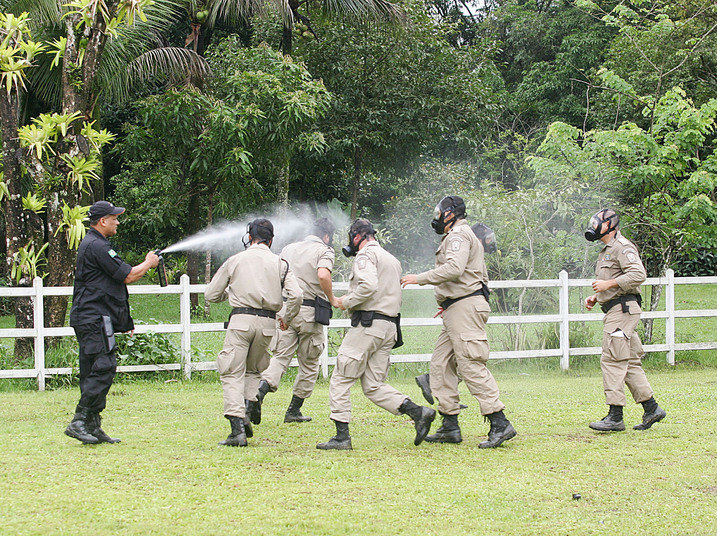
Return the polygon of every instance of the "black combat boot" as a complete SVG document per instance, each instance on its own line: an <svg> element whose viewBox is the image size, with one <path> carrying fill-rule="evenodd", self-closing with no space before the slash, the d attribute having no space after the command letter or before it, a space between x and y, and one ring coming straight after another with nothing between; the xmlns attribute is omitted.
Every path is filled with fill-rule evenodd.
<svg viewBox="0 0 717 536"><path fill-rule="evenodd" d="M414 377L415 381L420 388L422 394L424 398L429 404L434 405L435 401L434 397L433 397L430 385L430 378L428 373Z"/></svg>
<svg viewBox="0 0 717 536"><path fill-rule="evenodd" d="M243 420L244 424L244 428L247 438L252 438L253 436L253 428L251 422L250 422L248 417L245 416Z"/></svg>
<svg viewBox="0 0 717 536"><path fill-rule="evenodd" d="M460 428L458 424L458 414L450 415L441 413L443 419L442 426L437 430L435 434L429 435L425 437L425 441L439 443L458 443L462 442L462 438Z"/></svg>
<svg viewBox="0 0 717 536"><path fill-rule="evenodd" d="M234 446L247 447L247 437L245 431L243 418L229 415L224 415L230 422L231 428L231 432L227 439L219 443L219 445L236 447Z"/></svg>
<svg viewBox="0 0 717 536"><path fill-rule="evenodd" d="M75 415L67 427L64 433L70 437L80 440L84 444L96 444L100 443L100 440L89 432L88 426L90 419L90 411L88 408L77 406Z"/></svg>
<svg viewBox="0 0 717 536"><path fill-rule="evenodd" d="M624 431L625 427L623 419L623 406L610 405L609 414L600 421L589 423L589 428L599 431Z"/></svg>
<svg viewBox="0 0 717 536"><path fill-rule="evenodd" d="M659 407L653 396L649 400L642 402L644 411L642 423L634 426L633 430L647 430L654 424L662 420L666 415L666 411Z"/></svg>
<svg viewBox="0 0 717 536"><path fill-rule="evenodd" d="M488 440L479 444L479 448L496 448L504 442L516 436L517 433L513 426L501 410L485 416L486 418L490 420L490 429L488 435Z"/></svg>
<svg viewBox="0 0 717 536"><path fill-rule="evenodd" d="M117 438L113 438L108 435L101 427L101 417L99 413L95 412L90 412L90 419L87 425L89 430L91 434L98 439L100 443L110 443L112 444L121 442L121 440Z"/></svg>
<svg viewBox="0 0 717 536"><path fill-rule="evenodd" d="M270 386L266 380L261 380L258 387L257 397L257 401L261 404L263 403L263 400L267 393L271 392L272 390Z"/></svg>
<svg viewBox="0 0 717 536"><path fill-rule="evenodd" d="M408 415L413 420L416 431L416 435L414 441L414 445L419 445L426 437L430 429L432 423L435 418L436 414L435 410L427 407L419 406L414 403L409 399L405 399L399 408L399 413Z"/></svg>
<svg viewBox="0 0 717 536"><path fill-rule="evenodd" d="M351 438L349 434L349 423L346 422L334 421L336 426L336 436L332 437L328 442L316 444L316 448L323 450L352 450Z"/></svg>
<svg viewBox="0 0 717 536"><path fill-rule="evenodd" d="M285 414L284 423L301 422L307 422L312 420L311 417L302 415L300 409L303 404L305 399L299 397L295 395L293 395L289 406Z"/></svg>
<svg viewBox="0 0 717 536"><path fill-rule="evenodd" d="M246 413L251 423L259 425L261 421L261 403L258 401L254 401L246 399L245 402Z"/></svg>

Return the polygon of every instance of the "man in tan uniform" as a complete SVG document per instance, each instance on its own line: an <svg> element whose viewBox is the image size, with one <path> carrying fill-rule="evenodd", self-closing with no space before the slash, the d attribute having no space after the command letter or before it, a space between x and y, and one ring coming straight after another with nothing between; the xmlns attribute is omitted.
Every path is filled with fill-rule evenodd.
<svg viewBox="0 0 717 536"><path fill-rule="evenodd" d="M328 322L331 315L331 305L335 304L331 276L335 257L332 245L335 226L328 218L321 218L315 222L312 234L302 241L287 245L279 255L289 263L303 293L303 302L299 313L288 325L288 329L284 331L278 330L273 341L273 354L268 367L262 374L262 378L258 388L258 400L260 405L268 392L275 392L283 375L286 371L293 356L296 352L299 367L293 390L292 400L285 414L284 423L310 421L311 417L302 415L301 408L305 400L312 394L319 371L319 358L325 346L324 327Z"/></svg>
<svg viewBox="0 0 717 536"><path fill-rule="evenodd" d="M606 401L610 408L607 416L600 421L591 423L590 428L600 431L624 431L623 408L626 403L624 384L628 386L636 403L641 403L644 409L643 422L633 427L637 430L646 430L666 416L666 412L659 407L653 396L653 392L640 363L644 353L639 336L635 330L640 319L641 305L640 285L646 280L646 272L635 246L620 233L618 216L613 210L603 209L593 216L585 236L588 241L601 240L605 245L599 255L596 268L596 280L591 284L595 294L585 299L585 306L590 311L598 302L605 314L602 346L601 365Z"/></svg>
<svg viewBox="0 0 717 536"><path fill-rule="evenodd" d="M337 306L351 313L351 328L341 344L330 382L330 393L331 419L335 422L337 433L328 442L316 444L318 449L352 450L349 426L351 414L350 389L356 381L360 380L364 394L376 405L394 414L407 414L414 422L416 433L414 444L419 446L430 430L430 426L435 417L435 411L429 408L416 405L405 395L385 383L389 371L391 350L398 342L400 317L399 313L402 300L400 282L401 266L398 260L382 248L376 240L374 228L368 220L358 219L349 228L349 245L342 249L346 257L355 256L347 294L337 299Z"/></svg>
<svg viewBox="0 0 717 536"><path fill-rule="evenodd" d="M301 304L302 293L298 283L287 263L269 250L273 239L273 225L267 219L257 219L249 224L248 236L251 244L246 250L231 257L220 267L205 291L205 299L210 302L219 302L227 299L233 308L228 324L224 345L217 359L217 369L220 375L224 396L224 415L231 423L231 434L219 445L234 446L247 446L247 438L252 436L251 425L245 426L245 398L255 397L261 374L268 365L267 348L275 332L277 318L282 329L297 315ZM282 310L282 288L287 296L286 304Z"/></svg>
<svg viewBox="0 0 717 536"><path fill-rule="evenodd" d="M485 328L490 310L488 302L487 271L484 260L484 248L465 219L465 204L459 196L447 196L440 201L435 210L432 226L437 233L444 235L436 256L435 268L417 275L409 274L401 278L401 284L434 284L437 302L442 310L443 326L431 358L430 371L430 388L438 403L438 408L443 417L443 423L436 433L425 438L430 442L458 443L462 441L458 418L460 403L458 388L459 376L463 379L471 394L478 400L481 412L491 422L487 440L479 444L480 448L493 448L514 437L517 433L503 413L504 405L499 399L499 390L496 382L486 365L490 353Z"/></svg>

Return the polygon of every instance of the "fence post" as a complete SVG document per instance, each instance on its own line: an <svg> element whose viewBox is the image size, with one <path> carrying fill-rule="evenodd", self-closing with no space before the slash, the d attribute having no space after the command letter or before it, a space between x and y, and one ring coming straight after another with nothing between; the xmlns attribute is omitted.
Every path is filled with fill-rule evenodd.
<svg viewBox="0 0 717 536"><path fill-rule="evenodd" d="M562 370L569 370L569 353L570 349L569 336L569 297L568 274L564 269L559 274L560 287L559 288L559 313L561 318L560 323L560 347L561 351L560 366Z"/></svg>
<svg viewBox="0 0 717 536"><path fill-rule="evenodd" d="M320 363L322 378L327 378L328 376L328 330L328 326L323 326L324 348L320 356Z"/></svg>
<svg viewBox="0 0 717 536"><path fill-rule="evenodd" d="M674 273L674 269L667 269L666 274L667 278L666 299L666 311L667 315L666 322L666 344L668 348L667 353L667 363L671 365L675 365L675 296Z"/></svg>
<svg viewBox="0 0 717 536"><path fill-rule="evenodd" d="M186 379L190 379L192 370L191 355L191 308L190 293L189 289L190 279L187 274L183 274L180 278L180 289L181 287L180 300L181 346L181 359L183 372Z"/></svg>
<svg viewBox="0 0 717 536"><path fill-rule="evenodd" d="M38 391L45 391L45 350L44 327L44 304L43 283L42 278L36 277L33 281L34 293L34 327L35 331L34 350L34 367L37 375Z"/></svg>

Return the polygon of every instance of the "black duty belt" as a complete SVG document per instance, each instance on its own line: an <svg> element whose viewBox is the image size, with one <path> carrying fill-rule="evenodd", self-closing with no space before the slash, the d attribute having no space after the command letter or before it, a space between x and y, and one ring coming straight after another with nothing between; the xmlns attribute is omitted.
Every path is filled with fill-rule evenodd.
<svg viewBox="0 0 717 536"><path fill-rule="evenodd" d="M479 295L483 295L488 302L489 298L490 291L486 283L483 283L481 289L478 290L470 294L456 298L450 298L445 300L439 304L442 309L445 310L452 305L457 302L463 299Z"/></svg>
<svg viewBox="0 0 717 536"><path fill-rule="evenodd" d="M270 310L258 309L247 307L234 307L231 312L230 317L235 314L246 314L253 315L275 319L276 317L276 312Z"/></svg>
<svg viewBox="0 0 717 536"><path fill-rule="evenodd" d="M311 299L304 299L302 302L302 306L307 306L316 307L316 303L315 300Z"/></svg>
<svg viewBox="0 0 717 536"><path fill-rule="evenodd" d="M628 313L629 309L628 302L632 301L636 301L641 308L642 304L642 298L640 294L626 294L612 299L601 305L602 313L606 313L616 305L621 304L623 313Z"/></svg>
<svg viewBox="0 0 717 536"><path fill-rule="evenodd" d="M375 319L386 320L394 323L397 324L399 320L399 317L393 317L381 314L382 313L374 312L373 317Z"/></svg>

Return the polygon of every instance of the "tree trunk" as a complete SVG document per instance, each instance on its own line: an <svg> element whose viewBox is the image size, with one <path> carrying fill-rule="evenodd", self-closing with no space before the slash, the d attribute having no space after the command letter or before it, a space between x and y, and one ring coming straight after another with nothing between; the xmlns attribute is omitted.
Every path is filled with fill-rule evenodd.
<svg viewBox="0 0 717 536"><path fill-rule="evenodd" d="M662 284L653 286L650 298L650 311L654 311L658 308L661 298L664 286ZM663 262L659 269L659 277L664 277L667 269L671 263L672 249L668 247L664 254ZM645 319L643 322L645 329L645 342L649 344L652 343L653 335L654 319Z"/></svg>
<svg viewBox="0 0 717 536"><path fill-rule="evenodd" d="M281 50L284 55L290 56L292 53L293 42L292 29L284 25L282 29Z"/></svg>
<svg viewBox="0 0 717 536"><path fill-rule="evenodd" d="M290 159L286 156L279 169L277 187L277 202L281 207L286 208L288 205L288 196L290 176Z"/></svg>
<svg viewBox="0 0 717 536"><path fill-rule="evenodd" d="M356 146L354 152L353 165L354 163L353 184L352 189L351 212L351 219L354 220L357 218L358 210L358 196L360 187L361 169L361 158L362 154L359 146Z"/></svg>

